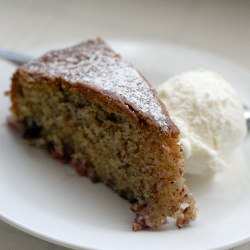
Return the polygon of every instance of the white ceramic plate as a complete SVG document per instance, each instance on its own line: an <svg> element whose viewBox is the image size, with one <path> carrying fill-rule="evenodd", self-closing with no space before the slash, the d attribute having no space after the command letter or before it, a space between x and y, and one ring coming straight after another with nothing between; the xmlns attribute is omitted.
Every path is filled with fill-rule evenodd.
<svg viewBox="0 0 250 250"><path fill-rule="evenodd" d="M234 157L234 168L212 180L188 177L188 183L197 200L199 211L197 220L188 227L179 230L174 225L170 225L162 230L155 232L151 231L131 232L131 223L134 215L130 211L128 202L119 197L102 184L92 184L87 178L79 177L73 173L71 169L52 159L42 151L25 146L17 135L6 126L6 118L8 114L9 100L1 94L9 88L10 83L9 79L15 67L0 60L0 108L0 209L1 219L18 228L40 238L62 245L78 249L106 249L110 250L141 249L193 249L219 249L231 247L250 240L250 168L247 162L250 152L250 138L247 139ZM204 67L220 72L237 90L242 97L242 101L250 105L250 73L234 64L216 56L195 50L168 44L164 44L153 42L131 42L112 42L114 48L135 64L153 83L158 84L169 76L186 70Z"/></svg>

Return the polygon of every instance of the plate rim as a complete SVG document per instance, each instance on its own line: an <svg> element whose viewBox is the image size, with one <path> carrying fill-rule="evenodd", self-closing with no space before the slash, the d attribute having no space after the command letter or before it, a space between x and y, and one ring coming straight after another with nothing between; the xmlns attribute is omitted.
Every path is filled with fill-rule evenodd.
<svg viewBox="0 0 250 250"><path fill-rule="evenodd" d="M50 236L33 229L28 226L23 224L16 221L10 220L12 219L8 217L10 216L4 215L1 211L0 216L0 220L1 220L10 225L22 231L40 239L59 245L70 248L77 249L97 249L90 246L82 246L72 243L67 242L61 239L55 238L57 237ZM157 41L145 40L147 41L143 41L143 43L148 45L157 43L157 44L172 46L185 49L186 50L191 51L195 53L203 54L211 56L223 62L224 63L230 63L232 66L245 71L250 74L249 70L248 70L229 60L217 55L204 50L198 49L191 47L185 46L178 44L174 44L165 42ZM229 243L225 245L219 245L211 249L223 249L227 247L233 247L238 246L245 243L250 242L250 232L249 230L249 234L242 238L235 241L229 242ZM133 40L125 41L127 40L113 40L113 42L124 43L128 42L130 43L141 43L141 41L137 39L133 42Z"/></svg>

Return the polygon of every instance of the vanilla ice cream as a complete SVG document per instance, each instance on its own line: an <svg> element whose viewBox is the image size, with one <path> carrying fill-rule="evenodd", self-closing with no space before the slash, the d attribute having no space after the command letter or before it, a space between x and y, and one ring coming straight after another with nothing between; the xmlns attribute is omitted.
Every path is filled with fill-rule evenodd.
<svg viewBox="0 0 250 250"><path fill-rule="evenodd" d="M206 175L204 174L214 173L229 167L228 163L231 155L236 147L241 143L247 133L246 124L243 107L237 94L233 88L219 75L213 72L206 70L196 70L187 72L173 77L159 86L158 93L160 98L166 106L171 118L177 125L181 132L181 141L186 159L185 172L189 174Z"/></svg>

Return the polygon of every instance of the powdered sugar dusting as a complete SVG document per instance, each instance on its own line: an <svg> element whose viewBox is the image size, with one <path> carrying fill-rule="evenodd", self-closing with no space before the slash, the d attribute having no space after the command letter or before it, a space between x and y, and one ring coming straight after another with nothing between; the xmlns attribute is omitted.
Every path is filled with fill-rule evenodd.
<svg viewBox="0 0 250 250"><path fill-rule="evenodd" d="M41 74L53 78L62 78L72 84L76 83L87 84L104 91L109 94L117 96L119 100L127 104L131 105L134 109L144 113L160 126L163 131L168 131L169 118L163 111L158 99L152 92L151 88L135 68L125 61L121 59L119 55L114 52L100 39L95 40L91 40L69 48L50 52L39 58L21 67L21 69L31 73Z"/></svg>

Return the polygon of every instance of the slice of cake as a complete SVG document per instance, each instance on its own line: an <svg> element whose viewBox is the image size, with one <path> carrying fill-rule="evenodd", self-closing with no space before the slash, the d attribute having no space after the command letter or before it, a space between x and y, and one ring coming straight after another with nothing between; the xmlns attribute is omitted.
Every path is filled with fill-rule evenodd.
<svg viewBox="0 0 250 250"><path fill-rule="evenodd" d="M75 167L79 174L90 177L94 181L101 181L132 203L132 209L136 215L133 225L133 230L140 230L144 228L159 228L167 222L167 217L175 218L177 226L181 227L196 218L196 210L194 200L184 183L183 174L183 155L179 140L179 130L170 119L164 106L157 97L155 92L144 77L130 64L125 61L113 51L100 39L87 41L69 48L50 52L39 58L17 69L12 80L11 96L13 116L17 125L22 128L23 138L31 144L46 149L54 156Z"/></svg>

